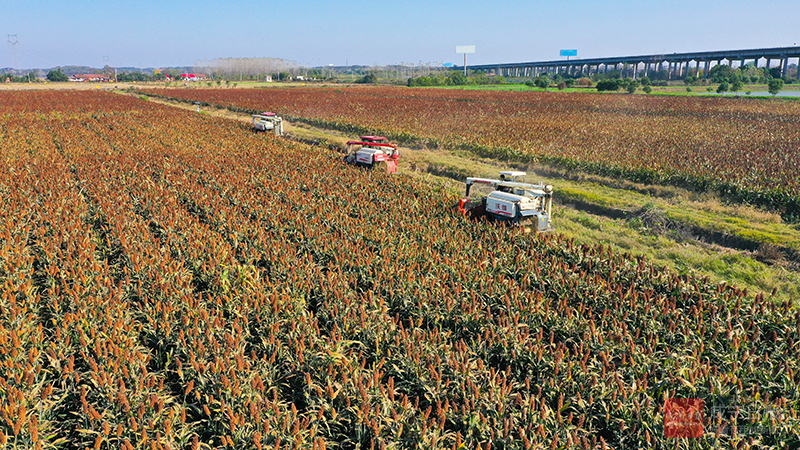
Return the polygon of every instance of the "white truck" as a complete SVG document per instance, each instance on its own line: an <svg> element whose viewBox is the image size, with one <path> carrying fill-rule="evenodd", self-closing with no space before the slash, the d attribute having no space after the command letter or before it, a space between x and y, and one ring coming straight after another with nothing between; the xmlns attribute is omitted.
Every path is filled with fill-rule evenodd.
<svg viewBox="0 0 800 450"><path fill-rule="evenodd" d="M466 185L466 197L459 200L459 211L463 214L473 217L486 216L491 219L516 224L530 224L532 229L538 232L544 232L553 230L551 219L553 186L542 183L534 184L524 182L525 172L517 171L500 171L500 179L489 179L473 177L467 178ZM490 185L494 190L487 195L479 199L479 204L469 207L471 187L476 183Z"/></svg>
<svg viewBox="0 0 800 450"><path fill-rule="evenodd" d="M252 115L253 121L252 129L256 132L260 131L265 132L272 131L277 136L283 136L283 129L282 118L271 112L261 112L263 113Z"/></svg>

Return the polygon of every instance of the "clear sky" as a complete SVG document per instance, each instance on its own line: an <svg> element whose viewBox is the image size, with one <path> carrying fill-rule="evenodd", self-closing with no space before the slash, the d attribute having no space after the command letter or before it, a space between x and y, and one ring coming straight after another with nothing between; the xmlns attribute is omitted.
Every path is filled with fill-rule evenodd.
<svg viewBox="0 0 800 450"><path fill-rule="evenodd" d="M0 51L0 67L47 68L64 65L157 67L193 65L196 61L230 57L270 57L287 59L305 66L358 64L363 65L450 63L461 64L464 57L455 53L455 45L476 45L476 53L468 56L468 64L558 60L560 49L578 49L578 58L792 46L800 41L800 0L667 0L658 2L638 0L507 1L397 0L391 2L286 0L244 1L166 0L114 1L0 0L0 38L5 40ZM7 37L16 34L16 52Z"/></svg>

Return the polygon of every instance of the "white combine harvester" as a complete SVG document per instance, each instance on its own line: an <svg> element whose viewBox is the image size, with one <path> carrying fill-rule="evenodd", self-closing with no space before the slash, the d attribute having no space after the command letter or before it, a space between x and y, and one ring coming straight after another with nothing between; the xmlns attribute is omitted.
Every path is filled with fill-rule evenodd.
<svg viewBox="0 0 800 450"><path fill-rule="evenodd" d="M261 131L265 132L272 131L277 136L283 136L283 131L282 118L271 112L262 112L262 113L253 115L253 124L252 129L256 132Z"/></svg>
<svg viewBox="0 0 800 450"><path fill-rule="evenodd" d="M345 162L356 165L365 167L374 168L379 165L385 165L386 173L397 173L397 164L399 157L398 146L393 143L389 143L387 138L379 136L360 136L360 141L348 141L348 155L343 158Z"/></svg>
<svg viewBox="0 0 800 450"><path fill-rule="evenodd" d="M462 214L474 217L486 216L491 219L506 222L512 224L529 224L535 232L544 232L553 230L551 222L552 200L553 187L542 183L532 184L524 181L525 172L517 171L500 171L500 179L467 178L466 185L466 196L459 201L458 209ZM477 183L491 186L495 190L480 198L478 203L470 207L470 193L472 186Z"/></svg>

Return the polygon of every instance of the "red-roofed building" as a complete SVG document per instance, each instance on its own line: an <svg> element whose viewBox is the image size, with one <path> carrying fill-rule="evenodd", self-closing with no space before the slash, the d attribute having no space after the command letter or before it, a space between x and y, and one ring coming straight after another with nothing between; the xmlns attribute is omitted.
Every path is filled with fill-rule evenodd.
<svg viewBox="0 0 800 450"><path fill-rule="evenodd" d="M198 74L181 74L181 78L182 77L184 81L202 81L207 79L207 75L200 73Z"/></svg>
<svg viewBox="0 0 800 450"><path fill-rule="evenodd" d="M70 81L77 82L110 82L112 81L107 75L103 74L75 74L70 77Z"/></svg>

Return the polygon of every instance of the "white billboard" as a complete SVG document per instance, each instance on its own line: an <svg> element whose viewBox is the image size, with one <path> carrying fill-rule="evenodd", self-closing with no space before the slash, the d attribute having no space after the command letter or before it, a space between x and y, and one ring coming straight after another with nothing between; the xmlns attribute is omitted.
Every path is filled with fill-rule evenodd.
<svg viewBox="0 0 800 450"><path fill-rule="evenodd" d="M466 46L456 46L456 53L475 53L475 46L473 45L470 45Z"/></svg>

